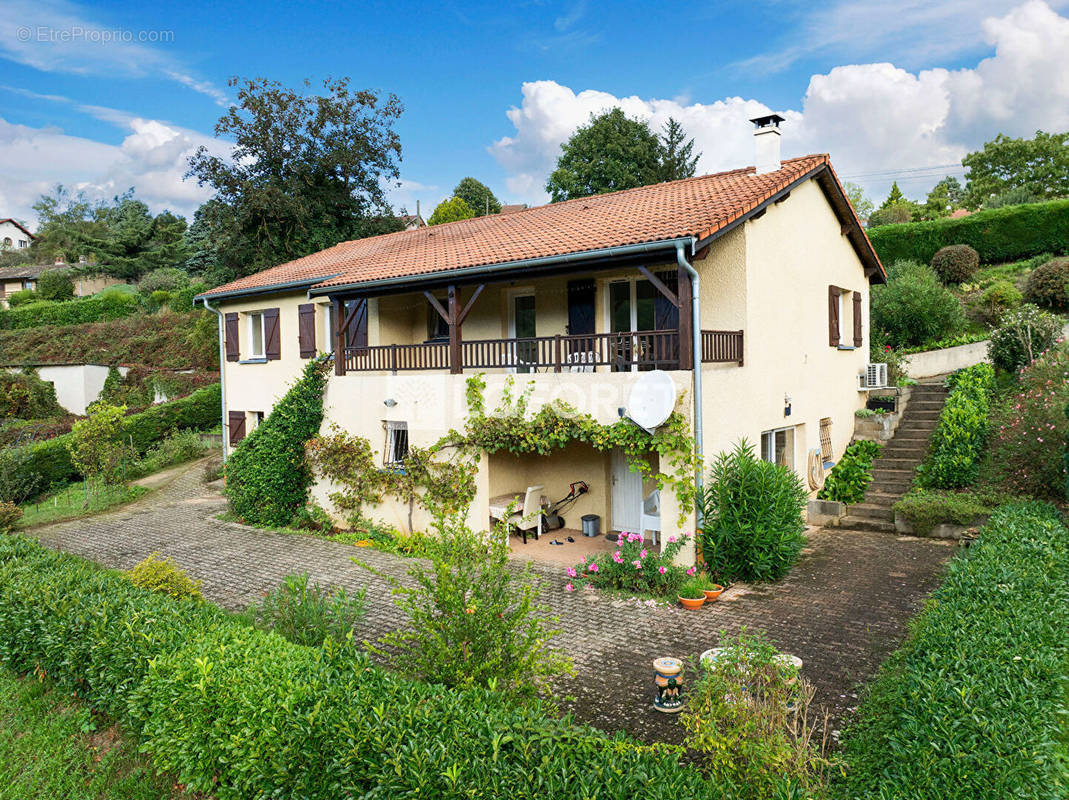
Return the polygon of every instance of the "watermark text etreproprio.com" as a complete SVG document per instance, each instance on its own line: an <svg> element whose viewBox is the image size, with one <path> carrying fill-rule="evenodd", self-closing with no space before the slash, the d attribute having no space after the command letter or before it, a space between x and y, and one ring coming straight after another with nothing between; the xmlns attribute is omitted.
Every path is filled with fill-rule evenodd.
<svg viewBox="0 0 1069 800"><path fill-rule="evenodd" d="M104 29L74 25L66 28L47 26L21 26L17 28L16 37L19 42L112 44L113 43L172 43L175 39L174 30L133 30L120 28Z"/></svg>

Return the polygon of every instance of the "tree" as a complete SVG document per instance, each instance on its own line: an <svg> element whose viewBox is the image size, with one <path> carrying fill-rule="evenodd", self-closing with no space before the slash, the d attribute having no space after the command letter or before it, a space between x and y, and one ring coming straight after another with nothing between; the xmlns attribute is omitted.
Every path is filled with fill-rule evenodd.
<svg viewBox="0 0 1069 800"><path fill-rule="evenodd" d="M546 188L554 202L636 187L658 182L662 171L661 156L661 142L644 121L627 117L620 108L614 108L598 116L592 115L588 124L578 129L563 146L556 168L547 181Z"/></svg>
<svg viewBox="0 0 1069 800"><path fill-rule="evenodd" d="M947 176L936 184L927 196L925 204L920 210L921 219L931 220L947 216L955 209L961 206L964 200L965 192L959 181L954 176Z"/></svg>
<svg viewBox="0 0 1069 800"><path fill-rule="evenodd" d="M866 223L874 208L874 204L866 195L863 188L856 183L846 182L843 188L856 214L863 224Z"/></svg>
<svg viewBox="0 0 1069 800"><path fill-rule="evenodd" d="M472 218L477 215L464 199L457 197L452 197L441 202L435 209L428 221L430 226Z"/></svg>
<svg viewBox="0 0 1069 800"><path fill-rule="evenodd" d="M39 220L39 228L31 248L37 262L51 262L60 256L75 263L81 255L88 257L94 254L93 243L98 243L103 239L105 226L98 213L98 206L94 206L82 192L74 192L57 183L50 194L45 194L32 206Z"/></svg>
<svg viewBox="0 0 1069 800"><path fill-rule="evenodd" d="M50 269L45 271L39 276L37 284L37 293L43 300L63 301L72 299L74 295L74 283L68 271L59 269Z"/></svg>
<svg viewBox="0 0 1069 800"><path fill-rule="evenodd" d="M114 406L99 401L90 407L88 417L74 424L66 446L70 454L72 463L89 483L99 482L107 486L121 481L125 460L136 455L131 446L126 443L123 434L126 406ZM85 506L89 505L89 492L85 492Z"/></svg>
<svg viewBox="0 0 1069 800"><path fill-rule="evenodd" d="M1069 133L1046 133L1038 131L1033 139L1014 139L1000 134L992 141L985 143L982 149L968 154L961 161L968 170L966 174L966 204L971 208L979 208L991 196L1004 194L1012 190L1024 189L1040 200L1048 200L1069 195Z"/></svg>
<svg viewBox="0 0 1069 800"><path fill-rule="evenodd" d="M897 181L894 181L888 196L882 204L881 203L880 209L885 209L892 206L908 202L897 184Z"/></svg>
<svg viewBox="0 0 1069 800"><path fill-rule="evenodd" d="M664 127L663 132L660 137L660 160L661 164L659 177L661 181L672 181L694 176L701 153L693 154L694 139L687 140L684 130L678 121L670 117Z"/></svg>
<svg viewBox="0 0 1069 800"><path fill-rule="evenodd" d="M466 202L475 217L500 213L502 204L488 187L473 177L466 177L458 183L453 192L453 196Z"/></svg>
<svg viewBox="0 0 1069 800"><path fill-rule="evenodd" d="M235 142L229 158L218 157L202 146L190 159L188 175L215 190L216 205L205 219L215 243L215 279L240 277L329 247L344 241L402 229L401 222L395 218L384 194L387 183L399 177L400 139L392 127L404 109L395 94L381 95L369 90L353 91L347 78L324 80L322 95L298 93L268 79L232 80L229 84L238 87L237 102L216 122L215 135Z"/></svg>

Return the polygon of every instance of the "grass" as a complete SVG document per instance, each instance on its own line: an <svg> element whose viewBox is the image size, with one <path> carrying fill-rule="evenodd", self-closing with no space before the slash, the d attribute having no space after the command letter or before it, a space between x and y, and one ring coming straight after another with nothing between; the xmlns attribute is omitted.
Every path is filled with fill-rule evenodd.
<svg viewBox="0 0 1069 800"><path fill-rule="evenodd" d="M35 502L22 504L23 516L20 521L21 528L28 528L91 515L131 502L147 493L148 489L138 486L125 486L111 487L107 490L91 490L88 506L85 505L85 486L81 483L75 483Z"/></svg>
<svg viewBox="0 0 1069 800"><path fill-rule="evenodd" d="M92 713L87 706L33 677L19 678L6 669L0 667L0 800L26 800L30 798L62 798L66 800L155 800L185 797L169 779L156 775L148 758L138 753L135 743L116 725Z"/></svg>

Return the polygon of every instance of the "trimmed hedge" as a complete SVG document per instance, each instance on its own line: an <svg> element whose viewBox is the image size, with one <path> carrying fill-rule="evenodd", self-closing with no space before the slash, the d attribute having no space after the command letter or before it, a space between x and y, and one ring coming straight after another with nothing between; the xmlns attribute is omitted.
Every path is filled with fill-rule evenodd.
<svg viewBox="0 0 1069 800"><path fill-rule="evenodd" d="M849 768L834 793L841 798L910 798L914 800L973 800L977 798L1058 798L1067 797L1065 719L1069 669L1069 639L1064 631L1069 614L1069 533L1054 507L1035 503L1002 507L994 514L973 546L951 561L945 581L913 625L907 643L889 658L863 699L856 722L843 733L843 754Z"/></svg>
<svg viewBox="0 0 1069 800"><path fill-rule="evenodd" d="M140 310L140 304L136 295L110 292L104 294L83 299L64 302L43 301L8 309L0 309L0 329L17 329L30 328L48 325L68 325L118 319L129 316Z"/></svg>
<svg viewBox="0 0 1069 800"><path fill-rule="evenodd" d="M882 451L882 444L864 440L858 440L849 445L840 459L833 467L824 485L818 494L818 499L840 502L848 505L862 503L872 479L872 464Z"/></svg>
<svg viewBox="0 0 1069 800"><path fill-rule="evenodd" d="M49 551L21 537L0 538L0 661L20 673L42 670L56 683L131 725L158 768L174 773L178 781L221 800L258 797L343 798L628 798L722 798L724 793L693 768L680 765L671 748L650 747L546 715L536 704L518 707L483 689L456 691L416 682L376 668L349 643L314 648L292 644L277 634L256 630L209 604L169 598L135 587L115 572L98 568L76 557Z"/></svg>
<svg viewBox="0 0 1069 800"><path fill-rule="evenodd" d="M950 245L967 244L977 251L981 262L989 264L1014 261L1047 252L1069 252L1069 199L1041 203L1020 205L978 212L967 217L881 226L867 231L869 238L882 261L889 263L902 259L930 263L937 250Z"/></svg>
<svg viewBox="0 0 1069 800"><path fill-rule="evenodd" d="M150 447L163 439L173 430L195 429L200 430L214 427L220 422L220 385L216 384L196 391L189 396L151 407L143 412L125 417L124 432L140 455L145 453ZM40 476L38 486L42 491L50 487L79 479L80 475L72 463L67 446L71 434L64 434L29 446L30 458L21 464L22 469ZM0 467L7 468L1 461Z"/></svg>
<svg viewBox="0 0 1069 800"><path fill-rule="evenodd" d="M952 387L940 415L926 459L917 469L920 484L927 488L950 489L971 485L977 477L989 429L989 414L995 386L994 368L989 364L983 363L959 371L950 376Z"/></svg>

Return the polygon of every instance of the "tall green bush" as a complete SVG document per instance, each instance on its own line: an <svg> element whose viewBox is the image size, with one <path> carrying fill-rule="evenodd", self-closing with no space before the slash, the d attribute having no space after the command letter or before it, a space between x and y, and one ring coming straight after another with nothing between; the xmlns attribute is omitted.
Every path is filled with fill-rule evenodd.
<svg viewBox="0 0 1069 800"><path fill-rule="evenodd" d="M1021 205L978 212L965 217L904 224L886 225L868 231L869 238L881 259L887 264L901 259L928 263L939 249L948 245L966 244L977 250L981 263L990 264L1019 260L1045 252L1069 252L1069 199L1041 203Z"/></svg>
<svg viewBox="0 0 1069 800"><path fill-rule="evenodd" d="M234 513L250 524L266 526L286 526L305 504L313 476L305 458L305 443L318 434L323 418L322 396L325 387L328 364L324 359L313 359L305 368L302 375L276 405L268 416L232 453L225 466L226 493Z"/></svg>
<svg viewBox="0 0 1069 800"><path fill-rule="evenodd" d="M857 504L863 501L868 487L872 480L872 463L882 450L882 445L876 442L860 440L850 444L843 455L835 465L818 495L819 499L834 501L849 504Z"/></svg>
<svg viewBox="0 0 1069 800"><path fill-rule="evenodd" d="M1061 319L1032 305L1025 305L1020 308L1003 314L996 329L991 334L988 347L988 355L995 367L1006 372L1013 372L1031 363L1052 346L1062 331L1063 324Z"/></svg>
<svg viewBox="0 0 1069 800"><path fill-rule="evenodd" d="M976 542L951 561L943 584L913 624L908 642L888 660L864 697L856 721L844 733L841 750L848 766L834 794L839 798L909 798L913 800L974 800L978 798L1019 798L1023 800L1051 800L1067 795L1065 719L1069 647L1065 621L1069 618L1069 533L1055 508L1038 504L1005 506L994 514Z"/></svg>
<svg viewBox="0 0 1069 800"><path fill-rule="evenodd" d="M71 300L74 296L74 283L68 270L56 269L51 269L43 272L38 279L36 290L42 300L61 301Z"/></svg>
<svg viewBox="0 0 1069 800"><path fill-rule="evenodd" d="M917 470L919 481L926 488L949 489L971 485L976 480L988 435L991 399L995 389L994 369L988 364L979 364L960 371L951 376L953 384L940 415L938 424L933 434L928 454Z"/></svg>
<svg viewBox="0 0 1069 800"><path fill-rule="evenodd" d="M930 267L913 262L896 262L888 269L889 279L887 284L873 287L870 301L871 309L871 324L878 342L896 347L918 346L960 334L966 328L966 317L960 300L949 291Z"/></svg>
<svg viewBox="0 0 1069 800"><path fill-rule="evenodd" d="M737 580L769 581L781 578L796 561L805 542L803 512L809 497L800 477L791 469L757 458L752 445L743 439L731 452L722 452L717 455L699 499L704 521L700 536L702 556L712 577L723 585Z"/></svg>
<svg viewBox="0 0 1069 800"><path fill-rule="evenodd" d="M1069 257L1052 259L1034 269L1027 279L1025 295L1028 302L1048 308L1058 313L1069 313Z"/></svg>
<svg viewBox="0 0 1069 800"><path fill-rule="evenodd" d="M961 283L968 280L976 271L979 265L979 258L977 252L971 247L967 245L951 245L942 248L935 253L931 261L931 266L944 283Z"/></svg>

